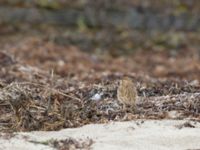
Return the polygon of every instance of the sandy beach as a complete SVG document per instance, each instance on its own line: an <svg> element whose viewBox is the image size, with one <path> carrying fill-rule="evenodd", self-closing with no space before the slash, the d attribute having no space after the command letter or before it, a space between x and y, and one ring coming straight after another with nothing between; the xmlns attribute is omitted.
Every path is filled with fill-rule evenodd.
<svg viewBox="0 0 200 150"><path fill-rule="evenodd" d="M93 143L91 144L90 149L97 150L119 150L123 149L127 150L132 149L143 150L152 149L161 150L165 150L169 149L173 150L200 149L200 123L184 121L166 120L158 120L160 121L153 120L149 120L145 121L141 120L136 121L120 122L111 122L107 124L94 124L88 125L78 128L74 128L57 131L43 132L45 131L29 132L22 132L16 133L13 137L5 139L5 135L1 135L0 142L0 148L6 150L14 149L17 150L27 150L25 149L34 150L48 150L55 149L49 145L45 145L44 143L50 140L61 140L69 138L73 138L77 140L85 141L92 138Z"/></svg>

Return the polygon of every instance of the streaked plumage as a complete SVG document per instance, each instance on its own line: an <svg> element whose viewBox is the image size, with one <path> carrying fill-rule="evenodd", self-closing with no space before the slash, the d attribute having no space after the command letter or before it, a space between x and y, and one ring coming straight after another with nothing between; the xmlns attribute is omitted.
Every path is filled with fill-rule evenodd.
<svg viewBox="0 0 200 150"><path fill-rule="evenodd" d="M120 84L117 91L117 97L120 103L121 102L123 105L128 106L135 108L133 107L135 107L135 103L137 96L137 91L135 86L131 79L127 77L123 78L121 81L120 79Z"/></svg>

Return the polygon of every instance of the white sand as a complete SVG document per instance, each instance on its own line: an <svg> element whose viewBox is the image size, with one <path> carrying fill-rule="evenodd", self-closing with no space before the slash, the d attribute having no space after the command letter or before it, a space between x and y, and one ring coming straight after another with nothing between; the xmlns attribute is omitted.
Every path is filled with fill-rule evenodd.
<svg viewBox="0 0 200 150"><path fill-rule="evenodd" d="M50 150L54 148L41 144L36 144L29 142L29 140L38 141L46 141L52 139L65 139L69 137L85 139L89 138L93 139L92 149L97 150L133 150L131 149L140 150L173 150L200 149L200 123L190 122L196 127L194 128L184 127L180 129L175 126L185 123L186 121L163 120L159 121L150 120L143 123L142 124L140 119L136 121L122 122L114 122L107 124L97 124L87 125L80 128L70 129L66 129L54 132L37 132L21 133L17 133L18 135L8 140L7 140L0 136L0 149L7 150L12 150L10 149L19 150Z"/></svg>

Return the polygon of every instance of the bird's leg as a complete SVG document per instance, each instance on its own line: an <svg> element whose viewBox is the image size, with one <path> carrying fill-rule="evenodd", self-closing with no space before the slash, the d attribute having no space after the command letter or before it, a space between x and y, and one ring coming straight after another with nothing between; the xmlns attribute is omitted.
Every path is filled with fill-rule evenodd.
<svg viewBox="0 0 200 150"><path fill-rule="evenodd" d="M15 122L12 126L13 129L19 128L17 127L19 126L21 122L19 110L15 110Z"/></svg>
<svg viewBox="0 0 200 150"><path fill-rule="evenodd" d="M135 105L134 105L130 107L130 112L133 113L135 112L135 107L136 109Z"/></svg>
<svg viewBox="0 0 200 150"><path fill-rule="evenodd" d="M134 113L135 107L136 106L130 105L126 107L126 111L132 113Z"/></svg>
<svg viewBox="0 0 200 150"><path fill-rule="evenodd" d="M20 120L20 115L19 110L15 110L14 113L15 111L15 116L17 124Z"/></svg>
<svg viewBox="0 0 200 150"><path fill-rule="evenodd" d="M125 111L127 110L127 108L125 104L122 104L122 110Z"/></svg>

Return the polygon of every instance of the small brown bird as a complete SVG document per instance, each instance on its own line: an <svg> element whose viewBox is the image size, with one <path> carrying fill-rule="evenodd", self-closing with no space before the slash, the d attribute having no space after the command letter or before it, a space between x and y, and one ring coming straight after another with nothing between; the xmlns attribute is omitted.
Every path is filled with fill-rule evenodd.
<svg viewBox="0 0 200 150"><path fill-rule="evenodd" d="M134 109L135 105L135 103L137 96L137 91L135 86L131 79L127 77L124 77L121 81L120 79L120 83L117 91L117 97L120 103L121 102L123 105L123 109L125 105L126 107L128 106Z"/></svg>

